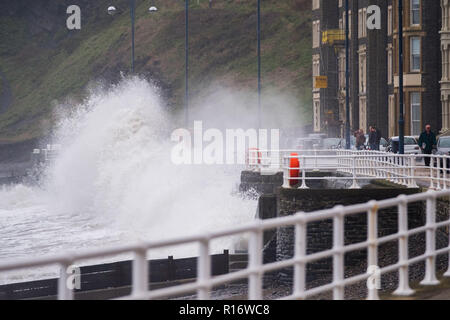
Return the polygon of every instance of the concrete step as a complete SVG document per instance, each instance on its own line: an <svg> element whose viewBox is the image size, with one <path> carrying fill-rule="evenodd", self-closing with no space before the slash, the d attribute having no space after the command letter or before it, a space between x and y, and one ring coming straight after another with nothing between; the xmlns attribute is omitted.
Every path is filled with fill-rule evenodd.
<svg viewBox="0 0 450 320"><path fill-rule="evenodd" d="M229 264L229 268L230 270L233 269L237 269L241 270L246 268L248 264L246 261L241 261L243 262L233 262Z"/></svg>
<svg viewBox="0 0 450 320"><path fill-rule="evenodd" d="M240 253L238 254L230 254L229 256L229 260L230 262L239 261L248 261L248 254Z"/></svg>

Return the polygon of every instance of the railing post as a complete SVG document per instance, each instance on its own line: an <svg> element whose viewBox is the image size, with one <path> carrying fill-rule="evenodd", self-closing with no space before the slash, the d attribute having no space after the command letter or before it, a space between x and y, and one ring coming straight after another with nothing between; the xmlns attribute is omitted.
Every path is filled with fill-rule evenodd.
<svg viewBox="0 0 450 320"><path fill-rule="evenodd" d="M60 264L60 276L58 280L58 300L73 300L74 296L73 290L69 285L68 283L69 279L69 275L67 272L69 268L72 263L71 261L65 261L61 263Z"/></svg>
<svg viewBox="0 0 450 320"><path fill-rule="evenodd" d="M393 155L391 156L387 156L386 161L386 170L387 176L386 176L389 181L394 182L393 177L392 179L392 175L393 161L394 157Z"/></svg>
<svg viewBox="0 0 450 320"><path fill-rule="evenodd" d="M336 151L337 168L337 172L340 172L341 164L341 160L340 156L339 151Z"/></svg>
<svg viewBox="0 0 450 320"><path fill-rule="evenodd" d="M318 167L317 151L315 147L314 149L314 156L315 160L314 169L313 171L316 172L320 171Z"/></svg>
<svg viewBox="0 0 450 320"><path fill-rule="evenodd" d="M306 287L306 264L305 260L306 256L306 232L307 234L306 224L302 221L295 225L295 248L294 257L295 261L294 272L294 295L299 297L299 299L304 299L304 294ZM304 213L297 214L304 216Z"/></svg>
<svg viewBox="0 0 450 320"><path fill-rule="evenodd" d="M433 190L434 188L435 190L434 183L434 162L432 157L430 156L429 155L430 161L430 186L429 188Z"/></svg>
<svg viewBox="0 0 450 320"><path fill-rule="evenodd" d="M148 292L149 281L148 280L148 272L147 251L145 248L140 248L134 251L134 258L132 262L132 296L139 297L139 296Z"/></svg>
<svg viewBox="0 0 450 320"><path fill-rule="evenodd" d="M306 169L302 169L304 170L301 170L302 176L302 183L300 187L298 188L301 189L309 189L309 188L306 184ZM301 163L300 166L301 168Z"/></svg>
<svg viewBox="0 0 450 320"><path fill-rule="evenodd" d="M409 184L409 188L416 188L418 187L416 182L415 173L416 162L416 158L413 154L409 157L410 161L410 175Z"/></svg>
<svg viewBox="0 0 450 320"><path fill-rule="evenodd" d="M381 157L380 168L381 166L381 178L386 179L387 179L388 175L387 177L386 167L386 163L387 159L386 156L382 156L384 157Z"/></svg>
<svg viewBox="0 0 450 320"><path fill-rule="evenodd" d="M197 295L199 300L210 300L210 287L206 284L210 280L211 274L211 264L209 248L209 240L204 240L199 243L199 256L197 268L197 282L200 287L197 291Z"/></svg>
<svg viewBox="0 0 450 320"><path fill-rule="evenodd" d="M350 189L360 189L360 187L357 182L357 178L356 157L355 155L352 156L353 164L352 162L353 167L352 171L353 179L353 183Z"/></svg>
<svg viewBox="0 0 450 320"><path fill-rule="evenodd" d="M401 176L399 168L400 166L400 156L396 156L395 159L394 173L396 178L395 180L397 184L401 184L401 180L400 178Z"/></svg>
<svg viewBox="0 0 450 320"><path fill-rule="evenodd" d="M333 219L333 248L334 252L333 257L333 284L334 282L333 296L334 300L344 300L345 296L345 287L342 283L344 279L344 255L343 251L344 245L344 211L343 206L339 206L335 208L336 212Z"/></svg>
<svg viewBox="0 0 450 320"><path fill-rule="evenodd" d="M371 175L374 177L378 176L377 175L376 165L377 165L376 159L376 155L375 152L369 152L370 160L371 166L370 164L371 170Z"/></svg>
<svg viewBox="0 0 450 320"><path fill-rule="evenodd" d="M443 168L444 166L443 172L444 170L443 175L443 189L446 190L447 190L447 169L448 171L447 164L447 158L445 155L443 158Z"/></svg>
<svg viewBox="0 0 450 320"><path fill-rule="evenodd" d="M435 253L436 243L436 225L435 227L436 219L436 194L432 191L428 191L428 197L426 203L426 229L427 227L426 236L426 253L427 257L425 263L426 261L426 270L424 280L419 284L424 285L433 285L440 284L436 277L435 265L436 259Z"/></svg>
<svg viewBox="0 0 450 320"><path fill-rule="evenodd" d="M382 175L379 169L381 164L381 158L379 154L377 154L377 157L375 159L375 177L377 178L382 177Z"/></svg>
<svg viewBox="0 0 450 320"><path fill-rule="evenodd" d="M407 166L408 161L407 160L406 156L403 155L401 159L402 163L403 171L402 169L403 175L403 185L405 186L409 186L408 172L409 166Z"/></svg>
<svg viewBox="0 0 450 320"><path fill-rule="evenodd" d="M448 269L444 275L446 277L450 277L450 254L449 252L448 259ZM449 239L448 238L449 242L449 247L450 245L450 227L448 227Z"/></svg>
<svg viewBox="0 0 450 320"><path fill-rule="evenodd" d="M394 295L401 296L410 296L415 292L409 287L408 258L408 238L407 234L408 230L408 206L406 196L403 195L398 197L399 201L398 210L398 218L399 240L399 263L402 265L399 269L399 284L397 289L394 293Z"/></svg>
<svg viewBox="0 0 450 320"><path fill-rule="evenodd" d="M290 164L286 164L285 160L286 158L287 157L283 156L282 164L283 172L283 188L289 189L290 187L291 189L290 180L290 169L289 171ZM290 161L288 161L286 162L290 163Z"/></svg>
<svg viewBox="0 0 450 320"><path fill-rule="evenodd" d="M378 237L378 227L377 222L378 204L374 201L370 202L371 209L367 212L368 218L367 217L368 231L368 272L373 266L378 267L378 245L377 241ZM378 289L373 287L368 288L368 295L367 300L379 300Z"/></svg>
<svg viewBox="0 0 450 320"><path fill-rule="evenodd" d="M442 159L438 156L434 157L432 157L432 159L433 163L435 158L436 160L436 170L437 186L437 190L440 190L441 188L441 165L440 160Z"/></svg>
<svg viewBox="0 0 450 320"><path fill-rule="evenodd" d="M249 245L249 265L248 267L251 272L249 276L249 300L262 300L262 274L259 269L262 264L262 233L259 229L251 233Z"/></svg>
<svg viewBox="0 0 450 320"><path fill-rule="evenodd" d="M283 157L283 153L282 151L278 151L278 169L284 170L283 169L284 162Z"/></svg>

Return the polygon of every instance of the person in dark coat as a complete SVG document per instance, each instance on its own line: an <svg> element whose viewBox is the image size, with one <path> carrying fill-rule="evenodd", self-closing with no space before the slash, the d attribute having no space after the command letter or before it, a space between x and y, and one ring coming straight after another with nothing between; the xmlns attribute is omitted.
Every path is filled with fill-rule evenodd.
<svg viewBox="0 0 450 320"><path fill-rule="evenodd" d="M381 131L376 127L374 127L376 134L376 150L378 151L380 150L380 146L382 137Z"/></svg>
<svg viewBox="0 0 450 320"><path fill-rule="evenodd" d="M364 133L365 132L361 129L355 132L356 144L356 149L359 150L364 150L364 147L366 140Z"/></svg>
<svg viewBox="0 0 450 320"><path fill-rule="evenodd" d="M431 155L433 151L434 148L436 148L437 142L436 136L431 130L431 125L426 125L425 131L420 135L419 139L418 144L421 149L423 154ZM430 162L431 158L429 157L424 157L425 163L426 166L430 166Z"/></svg>
<svg viewBox="0 0 450 320"><path fill-rule="evenodd" d="M370 149L372 150L379 150L379 146L378 149L377 148L377 133L375 127L371 126L369 129L369 141L368 141Z"/></svg>

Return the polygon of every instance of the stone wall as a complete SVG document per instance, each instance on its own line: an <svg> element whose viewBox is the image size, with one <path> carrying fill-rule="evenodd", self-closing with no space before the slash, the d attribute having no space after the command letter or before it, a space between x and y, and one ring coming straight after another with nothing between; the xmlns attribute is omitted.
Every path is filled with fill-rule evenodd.
<svg viewBox="0 0 450 320"><path fill-rule="evenodd" d="M283 174L282 172L272 175L262 175L258 172L252 171L242 171L241 175L240 192L245 192L254 191L259 194L275 194L277 189L283 185Z"/></svg>
<svg viewBox="0 0 450 320"><path fill-rule="evenodd" d="M381 200L395 197L404 194L408 195L420 192L419 189L380 188L374 189L344 190L340 189L314 190L280 189L278 195L278 216L288 216L300 211L307 212L330 208L339 205L349 205L367 202L371 200ZM331 249L333 244L332 220L326 220L307 224L307 253L309 254ZM362 242L367 239L367 213L363 213L346 217L344 236L346 245ZM307 281L310 283L314 282L327 283L331 281L332 273L332 258L321 260L307 265ZM277 244L276 257L277 261L288 259L293 256L294 246L294 231L291 227L278 229L276 244ZM378 237L386 236L397 232L397 221L398 217L397 208L393 207L385 210L380 210L378 216ZM397 240L379 246L379 259L378 263L380 267L396 263L398 253ZM420 202L409 205L408 223L410 229L420 227L426 223L425 204ZM352 252L345 255L346 272L349 267L355 268L362 274L367 268L367 253L365 249L357 252ZM409 247L410 258L425 253L425 242L424 233L410 238ZM438 201L438 222L448 217L448 202ZM281 271L278 278L282 283L289 284L292 280L292 268ZM437 240L437 245L441 247L448 244L448 235L446 230L440 230ZM417 267L423 269L423 265Z"/></svg>
<svg viewBox="0 0 450 320"><path fill-rule="evenodd" d="M246 171L241 174L241 184L240 188L242 192L253 190L259 195L258 210L258 218L263 219L292 215L300 211L309 212L330 208L340 204L346 206L361 203L365 203L371 200L382 200L396 197L400 195L408 195L425 191L421 189L407 189L388 182L358 181L364 189L354 190L348 189L348 184L352 181L318 180L308 180L309 190L280 188L283 182L282 173L270 176L263 176L256 172ZM264 235L264 264L292 258L294 247L294 231L292 227L266 231ZM307 230L307 254L332 249L332 220L326 220L308 224ZM367 241L367 212L345 217L344 241L346 245ZM332 279L332 259L328 258L307 265L307 279L308 287L329 283ZM382 237L396 233L398 226L398 214L396 206L388 209L380 210L378 214L378 236ZM367 269L367 250L347 253L345 257L345 275L349 276L364 273ZM394 264L398 261L398 241L393 241L379 246L379 258L378 265L381 267ZM408 222L410 230L426 224L425 203L419 202L408 205ZM292 286L292 267L276 272L265 274L265 280L273 283ZM425 254L425 233L409 237L409 258ZM437 221L448 220L450 207L448 199L439 199L437 205ZM383 289L395 289L397 281L397 272L381 276ZM410 280L420 280L424 273L424 262L410 266ZM436 246L440 248L448 245L448 228L443 228L438 231ZM446 269L448 260L447 256L439 256L437 262L438 271ZM307 177L322 176L324 173L307 173ZM358 292L366 289L364 284L360 284Z"/></svg>

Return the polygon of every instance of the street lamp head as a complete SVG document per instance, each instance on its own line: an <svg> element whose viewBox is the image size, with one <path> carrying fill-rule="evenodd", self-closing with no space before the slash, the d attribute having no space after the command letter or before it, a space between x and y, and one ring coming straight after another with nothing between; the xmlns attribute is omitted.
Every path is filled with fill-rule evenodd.
<svg viewBox="0 0 450 320"><path fill-rule="evenodd" d="M109 8L108 6L108 14L111 15L115 15L117 11L117 10L114 6L110 6Z"/></svg>
<svg viewBox="0 0 450 320"><path fill-rule="evenodd" d="M151 6L149 9L149 13L153 13L158 11L158 8L154 6Z"/></svg>

